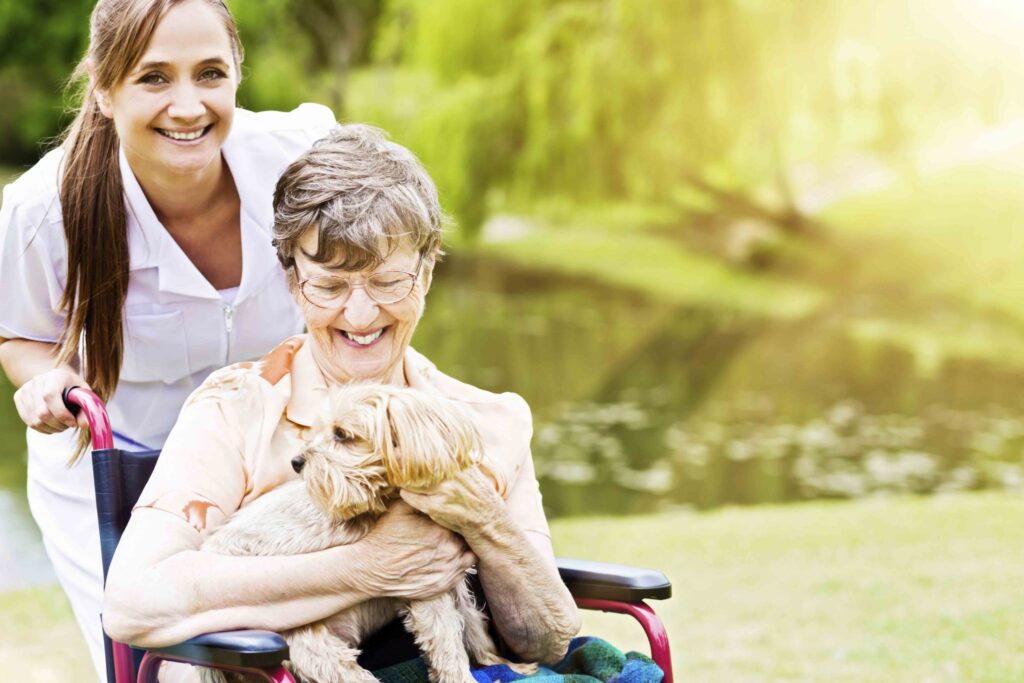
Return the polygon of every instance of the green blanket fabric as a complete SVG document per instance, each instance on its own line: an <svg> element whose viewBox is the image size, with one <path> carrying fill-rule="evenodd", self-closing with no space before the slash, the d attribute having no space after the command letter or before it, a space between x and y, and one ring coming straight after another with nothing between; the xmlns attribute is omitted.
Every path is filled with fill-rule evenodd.
<svg viewBox="0 0 1024 683"><path fill-rule="evenodd" d="M506 683L519 680L528 680L532 683L661 683L663 676L661 669L647 656L636 652L624 653L605 641L597 638L580 637L573 640L566 656L557 664L550 668L542 667L535 673L529 676L520 675L503 665L485 667L471 671L477 683ZM429 683L427 668L421 657L373 672L382 683Z"/></svg>

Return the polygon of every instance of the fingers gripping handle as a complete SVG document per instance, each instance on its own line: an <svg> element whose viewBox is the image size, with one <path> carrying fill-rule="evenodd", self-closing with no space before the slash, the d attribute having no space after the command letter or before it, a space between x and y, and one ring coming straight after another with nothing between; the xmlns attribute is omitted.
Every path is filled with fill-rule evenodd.
<svg viewBox="0 0 1024 683"><path fill-rule="evenodd" d="M84 411L90 428L92 448L96 450L113 448L113 434L105 407L101 399L91 390L81 387L69 387L63 391L62 398L65 405L71 413L77 416L80 411Z"/></svg>

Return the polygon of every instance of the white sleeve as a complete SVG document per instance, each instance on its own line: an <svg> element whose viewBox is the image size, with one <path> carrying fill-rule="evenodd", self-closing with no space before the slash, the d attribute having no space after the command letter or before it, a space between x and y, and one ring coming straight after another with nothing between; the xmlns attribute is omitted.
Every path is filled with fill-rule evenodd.
<svg viewBox="0 0 1024 683"><path fill-rule="evenodd" d="M44 216L30 216L25 214L42 213L34 210L25 211L17 200L11 185L4 190L0 213L0 308L0 338L17 338L56 343L64 330L65 318L58 308L63 289L53 256L46 247L46 240L39 225L45 220Z"/></svg>
<svg viewBox="0 0 1024 683"><path fill-rule="evenodd" d="M274 138L277 148L283 152L289 163L338 125L334 114L328 107L318 104L306 103L289 112L265 111L256 113L246 112L242 115L248 117L250 129ZM242 144L253 144L253 139L248 139Z"/></svg>
<svg viewBox="0 0 1024 683"><path fill-rule="evenodd" d="M310 145L314 142L322 138L339 125L333 111L329 108L323 105L315 103L305 103L293 110L292 115L299 118L302 128L308 136Z"/></svg>

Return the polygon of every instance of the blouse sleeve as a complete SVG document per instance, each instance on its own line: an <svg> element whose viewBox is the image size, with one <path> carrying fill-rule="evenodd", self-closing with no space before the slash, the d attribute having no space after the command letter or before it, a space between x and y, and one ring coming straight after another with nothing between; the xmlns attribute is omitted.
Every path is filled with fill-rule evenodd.
<svg viewBox="0 0 1024 683"><path fill-rule="evenodd" d="M211 375L186 402L168 438L152 475L134 508L153 508L180 517L199 532L215 528L240 506L249 481L247 445L250 427L261 423L262 409L258 388L250 386L256 379L241 366L231 366Z"/></svg>
<svg viewBox="0 0 1024 683"><path fill-rule="evenodd" d="M63 244L48 244L52 226L48 225L45 207L21 203L13 183L5 188L0 206L0 282L5 294L0 301L0 338L18 338L54 343L61 337L65 322L59 303L63 292L63 273L58 271L63 263Z"/></svg>
<svg viewBox="0 0 1024 683"><path fill-rule="evenodd" d="M519 470L518 476L511 487L506 500L507 507L512 516L525 531L531 531L550 537L550 529L542 506L542 498L531 455L527 453L525 461Z"/></svg>
<svg viewBox="0 0 1024 683"><path fill-rule="evenodd" d="M542 505L542 498L534 467L530 445L532 434L532 415L528 404L520 397L514 394L504 394L505 397L511 397L511 417L509 421L507 434L514 453L512 460L515 473L505 495L506 506L510 514L523 530L539 533L550 537L550 531Z"/></svg>

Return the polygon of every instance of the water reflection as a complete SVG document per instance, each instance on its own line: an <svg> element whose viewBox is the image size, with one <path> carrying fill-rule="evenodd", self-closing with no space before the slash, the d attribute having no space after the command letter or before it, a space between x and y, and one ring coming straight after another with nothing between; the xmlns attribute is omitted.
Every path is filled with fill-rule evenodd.
<svg viewBox="0 0 1024 683"><path fill-rule="evenodd" d="M1022 484L1021 454L1024 424L1013 415L1024 386L1020 372L979 362L950 363L928 376L919 376L912 356L899 348L858 343L849 335L840 311L792 323L760 321L706 311L668 308L624 292L513 270L455 261L431 292L431 308L418 333L418 344L443 370L487 388L516 390L529 400L535 415L534 453L550 515L651 512L681 506L706 508L729 503L777 502L808 498L953 491L974 488L1018 489Z"/></svg>
<svg viewBox="0 0 1024 683"><path fill-rule="evenodd" d="M707 508L728 503L775 502L806 498L946 491L985 487L1017 489L1023 480L1019 453L1024 443L1024 423L1014 414L1024 392L1021 372L984 363L950 363L928 376L919 376L912 356L898 348L857 342L848 334L841 309L793 323L768 322L708 311L669 307L629 292L479 261L453 258L439 268L415 344L449 374L485 388L522 393L535 412L534 453L550 515L650 512L680 506ZM0 386L0 488L23 502L24 442L6 384Z"/></svg>

